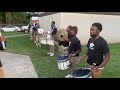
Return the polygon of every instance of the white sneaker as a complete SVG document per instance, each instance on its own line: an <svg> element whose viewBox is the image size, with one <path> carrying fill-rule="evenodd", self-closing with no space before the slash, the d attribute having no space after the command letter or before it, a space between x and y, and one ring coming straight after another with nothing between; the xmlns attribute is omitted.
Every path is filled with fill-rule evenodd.
<svg viewBox="0 0 120 90"><path fill-rule="evenodd" d="M46 54L51 54L51 52L50 52Z"/></svg>
<svg viewBox="0 0 120 90"><path fill-rule="evenodd" d="M71 74L67 74L69 75L65 76L65 78L72 78L72 75Z"/></svg>
<svg viewBox="0 0 120 90"><path fill-rule="evenodd" d="M3 47L4 51L6 48L7 47Z"/></svg>
<svg viewBox="0 0 120 90"><path fill-rule="evenodd" d="M54 52L53 54L52 52L50 56L54 56Z"/></svg>

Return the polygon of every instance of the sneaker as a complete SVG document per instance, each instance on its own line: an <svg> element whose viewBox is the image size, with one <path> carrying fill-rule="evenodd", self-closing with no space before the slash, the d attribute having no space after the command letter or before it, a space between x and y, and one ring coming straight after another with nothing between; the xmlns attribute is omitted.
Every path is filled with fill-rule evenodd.
<svg viewBox="0 0 120 90"><path fill-rule="evenodd" d="M51 52L50 52L46 54L51 54Z"/></svg>
<svg viewBox="0 0 120 90"><path fill-rule="evenodd" d="M3 47L4 51L6 48L7 47Z"/></svg>
<svg viewBox="0 0 120 90"><path fill-rule="evenodd" d="M53 54L52 52L50 56L54 56L54 52Z"/></svg>
<svg viewBox="0 0 120 90"><path fill-rule="evenodd" d="M67 74L69 75L65 76L65 78L72 78L72 75L71 74Z"/></svg>

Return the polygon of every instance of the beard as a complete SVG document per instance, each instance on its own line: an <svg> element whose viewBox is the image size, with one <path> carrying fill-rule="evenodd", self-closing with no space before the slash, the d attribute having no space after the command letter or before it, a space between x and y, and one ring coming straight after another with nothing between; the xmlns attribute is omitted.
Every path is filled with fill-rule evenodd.
<svg viewBox="0 0 120 90"><path fill-rule="evenodd" d="M93 38L94 38L98 35L95 34L93 35L89 35Z"/></svg>

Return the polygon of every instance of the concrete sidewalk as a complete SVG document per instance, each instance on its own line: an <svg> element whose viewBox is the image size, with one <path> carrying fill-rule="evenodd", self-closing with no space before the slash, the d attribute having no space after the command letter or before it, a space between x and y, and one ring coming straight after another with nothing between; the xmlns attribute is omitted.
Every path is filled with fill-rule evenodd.
<svg viewBox="0 0 120 90"><path fill-rule="evenodd" d="M5 78L38 78L37 73L36 73L33 65L29 57L30 56L23 55L15 54L4 52L0 52L0 58L3 65L4 72L5 74Z"/></svg>

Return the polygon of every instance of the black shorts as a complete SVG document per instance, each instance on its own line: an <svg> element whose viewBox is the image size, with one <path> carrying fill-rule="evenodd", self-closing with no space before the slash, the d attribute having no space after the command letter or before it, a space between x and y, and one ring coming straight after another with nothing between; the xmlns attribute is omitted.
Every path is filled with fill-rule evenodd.
<svg viewBox="0 0 120 90"><path fill-rule="evenodd" d="M0 67L2 67L2 64L0 60Z"/></svg>

